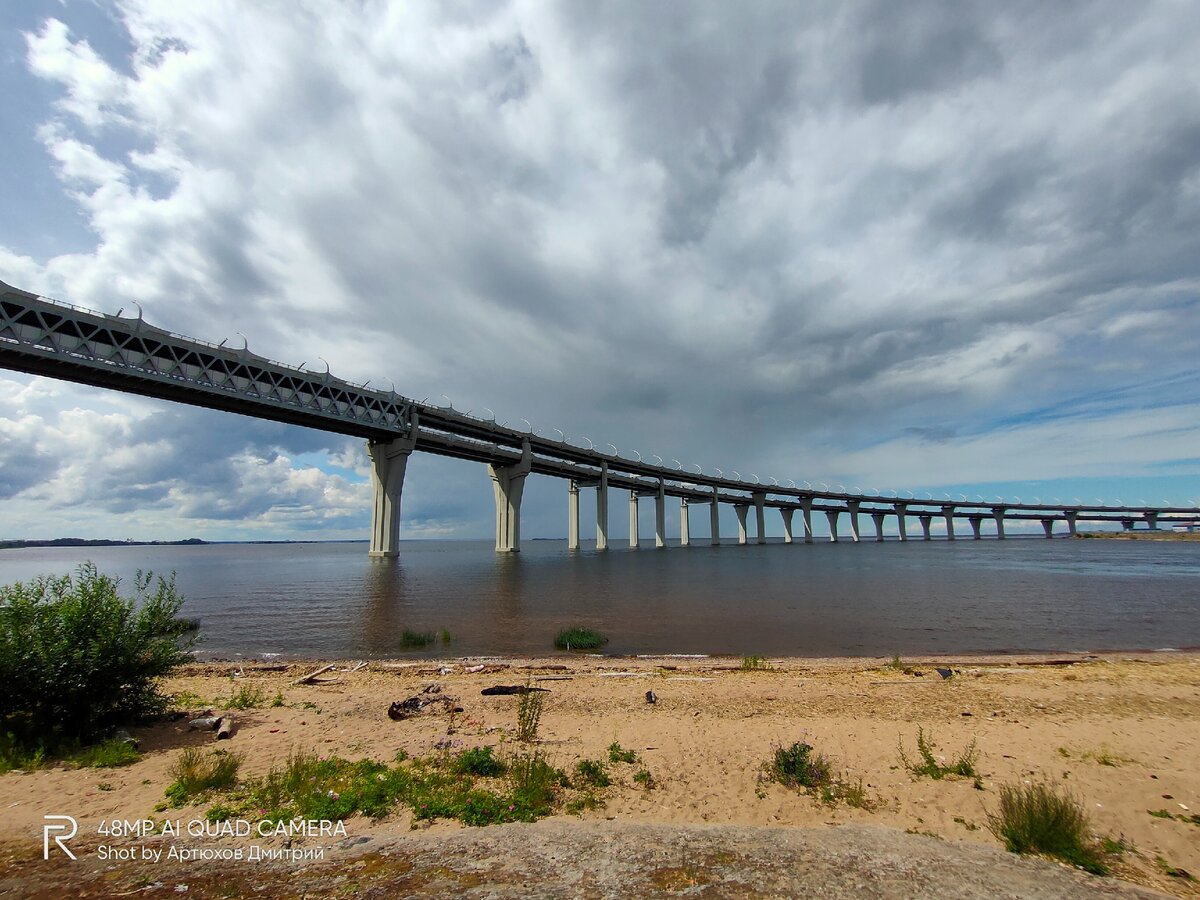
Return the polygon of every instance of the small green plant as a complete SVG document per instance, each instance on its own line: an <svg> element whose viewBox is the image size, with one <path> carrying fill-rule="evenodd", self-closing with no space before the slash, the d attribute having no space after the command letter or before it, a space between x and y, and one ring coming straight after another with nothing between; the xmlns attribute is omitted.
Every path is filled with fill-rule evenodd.
<svg viewBox="0 0 1200 900"><path fill-rule="evenodd" d="M181 690L171 695L169 701L171 706L178 709L193 709L198 708L204 705L204 700L197 693L187 690Z"/></svg>
<svg viewBox="0 0 1200 900"><path fill-rule="evenodd" d="M1148 812L1150 816L1163 819L1167 819L1169 820L1174 818L1171 812L1165 809L1161 809L1157 810L1149 810Z"/></svg>
<svg viewBox="0 0 1200 900"><path fill-rule="evenodd" d="M820 798L823 803L831 806L843 803L854 808L869 810L874 809L874 804L867 793L862 779L852 782L838 778L831 780L827 783L820 786Z"/></svg>
<svg viewBox="0 0 1200 900"><path fill-rule="evenodd" d="M919 727L916 741L919 760L913 761L908 758L901 738L898 745L900 761L903 768L915 779L925 776L938 780L950 775L972 778L978 778L975 763L978 757L977 743L973 739L949 765L940 763L935 755L936 747L931 737L925 735L923 728Z"/></svg>
<svg viewBox="0 0 1200 900"><path fill-rule="evenodd" d="M137 762L140 758L138 750L130 742L114 739L110 739L83 749L69 756L69 762L82 767L109 768L124 766Z"/></svg>
<svg viewBox="0 0 1200 900"><path fill-rule="evenodd" d="M823 755L815 752L812 746L803 742L797 742L789 747L776 749L773 759L768 767L769 774L778 782L784 785L809 789L829 784L832 780L832 767L828 759Z"/></svg>
<svg viewBox="0 0 1200 900"><path fill-rule="evenodd" d="M608 758L610 763L615 764L624 763L633 764L638 762L638 756L635 751L622 748L620 744L614 741L608 748Z"/></svg>
<svg viewBox="0 0 1200 900"><path fill-rule="evenodd" d="M975 831L979 829L979 826L975 823L960 816L954 816L953 821L963 826L968 831Z"/></svg>
<svg viewBox="0 0 1200 900"><path fill-rule="evenodd" d="M1101 849L1088 840L1088 820L1082 804L1072 795L1047 782L1036 782L1028 785L1002 785L999 790L999 807L995 813L988 813L988 829L1004 843L1008 850L1019 854L1038 853L1053 857L1096 874L1108 873Z"/></svg>
<svg viewBox="0 0 1200 900"><path fill-rule="evenodd" d="M1100 840L1099 845L1100 851L1107 856L1119 856L1134 849L1131 843L1126 841L1123 837L1116 840L1104 835Z"/></svg>
<svg viewBox="0 0 1200 900"><path fill-rule="evenodd" d="M576 784L597 788L607 787L612 783L606 767L603 761L584 759L578 762L575 768Z"/></svg>
<svg viewBox="0 0 1200 900"><path fill-rule="evenodd" d="M741 671L771 671L773 667L761 656L751 655L753 656L744 656L741 661L740 668Z"/></svg>
<svg viewBox="0 0 1200 900"><path fill-rule="evenodd" d="M208 809L205 814L205 819L211 823L216 823L237 817L241 811L237 808L226 804L218 803Z"/></svg>
<svg viewBox="0 0 1200 900"><path fill-rule="evenodd" d="M651 773L645 769L641 769L633 775L633 782L646 790L650 790L655 788L657 784Z"/></svg>
<svg viewBox="0 0 1200 900"><path fill-rule="evenodd" d="M286 706L285 699L281 690L277 690L270 704L271 708L278 708Z"/></svg>
<svg viewBox="0 0 1200 900"><path fill-rule="evenodd" d="M266 699L265 692L261 686L253 684L243 684L234 692L225 704L225 708L243 710L261 707Z"/></svg>
<svg viewBox="0 0 1200 900"><path fill-rule="evenodd" d="M401 633L400 638L400 646L404 648L421 648L434 643L435 637L432 632L415 632L405 628Z"/></svg>
<svg viewBox="0 0 1200 900"><path fill-rule="evenodd" d="M1187 870L1173 866L1163 856L1157 856L1156 861L1163 873L1169 877L1178 878L1182 880L1190 882L1195 880L1194 876Z"/></svg>
<svg viewBox="0 0 1200 900"><path fill-rule="evenodd" d="M887 666L892 669L898 671L902 671L904 668L900 655L898 653L893 655Z"/></svg>
<svg viewBox="0 0 1200 900"><path fill-rule="evenodd" d="M108 782L101 782L97 784L97 789L102 792L110 792L114 790L114 788L112 784Z"/></svg>
<svg viewBox="0 0 1200 900"><path fill-rule="evenodd" d="M566 812L575 815L579 815L586 810L592 810L600 808L604 806L604 800L598 796L592 791L584 791L568 801L565 807Z"/></svg>
<svg viewBox="0 0 1200 900"><path fill-rule="evenodd" d="M528 822L551 813L560 788L569 785L569 781L564 773L549 763L541 753L515 755L508 762L508 775L511 799L517 820Z"/></svg>
<svg viewBox="0 0 1200 900"><path fill-rule="evenodd" d="M539 690L530 690L530 685L527 681L525 692L520 695L518 703L517 716L517 731L516 736L519 741L530 743L537 740L538 732L544 701L544 693Z"/></svg>
<svg viewBox="0 0 1200 900"><path fill-rule="evenodd" d="M503 762L495 757L491 746L485 746L465 750L459 753L453 762L453 769L456 773L484 777L497 777L504 774L506 767Z"/></svg>
<svg viewBox="0 0 1200 900"><path fill-rule="evenodd" d="M440 638L442 645L449 645L452 641L452 636L448 629L442 628L440 631Z"/></svg>
<svg viewBox="0 0 1200 900"><path fill-rule="evenodd" d="M599 648L608 642L607 637L592 629L580 626L576 626L559 631L554 642L555 647L560 650L593 650Z"/></svg>
<svg viewBox="0 0 1200 900"><path fill-rule="evenodd" d="M236 784L238 771L242 761L242 755L221 750L216 750L205 753L195 746L183 749L168 769L168 774L173 780L166 790L167 798L176 806L182 806L194 798L212 790L220 790L232 788Z"/></svg>

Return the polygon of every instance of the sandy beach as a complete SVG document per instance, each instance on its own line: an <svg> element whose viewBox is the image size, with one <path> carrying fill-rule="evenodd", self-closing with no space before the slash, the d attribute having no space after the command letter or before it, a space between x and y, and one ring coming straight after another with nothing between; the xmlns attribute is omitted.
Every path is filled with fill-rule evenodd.
<svg viewBox="0 0 1200 900"><path fill-rule="evenodd" d="M747 672L738 658L648 658L574 657L374 662L341 661L312 685L294 683L321 663L198 663L182 670L167 683L189 713L220 712L230 696L246 685L259 687L267 701L257 708L235 711L236 733L223 747L243 753L242 777L264 774L294 751L389 761L401 750L416 758L444 750L493 744L501 756L515 744L517 696L481 696L488 686L530 684L547 689L537 743L553 764L569 771L581 758L601 759L614 741L638 754L637 765L611 765L612 785L599 792L601 807L553 816L567 825L615 828L629 824L832 828L864 825L1000 848L986 826L1001 784L1051 778L1083 801L1095 832L1133 848L1113 858L1114 877L1177 896L1200 896L1200 889L1182 873L1200 876L1200 808L1200 653L1126 653L1086 656L903 659L898 668L885 659L768 659ZM42 816L67 813L78 821L81 859L104 842L95 832L105 822L153 817L202 818L206 804L165 813L161 808L172 762L184 746L216 747L212 733L189 731L185 718L134 729L143 757L133 765L109 769L54 767L0 775L0 892L53 884L85 888L102 871L112 893L171 883L169 864L73 865L63 858L42 861ZM804 740L832 760L843 779L863 785L869 808L830 803L763 778L763 767L776 748ZM297 845L329 847L325 863L422 834L459 833L465 827L453 821L416 822L402 806L381 821L358 816L346 822L348 839L302 838ZM947 759L976 743L980 778L915 778L901 765L900 744L912 758L919 726ZM435 704L400 722L388 719L388 704L419 694L434 683L454 704ZM632 779L642 768L653 775L650 790ZM217 838L198 843L235 845L245 838Z"/></svg>

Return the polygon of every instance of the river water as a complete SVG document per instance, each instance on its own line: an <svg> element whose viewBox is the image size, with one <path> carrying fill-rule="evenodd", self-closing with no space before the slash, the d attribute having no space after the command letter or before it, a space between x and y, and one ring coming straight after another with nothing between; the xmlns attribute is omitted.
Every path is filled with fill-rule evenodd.
<svg viewBox="0 0 1200 900"><path fill-rule="evenodd" d="M399 561L369 560L363 543L72 548L0 550L0 584L68 571L88 558L102 570L130 580L139 568L177 576L186 614L201 619L201 657L323 657L548 654L558 629L582 623L609 636L606 653L717 653L803 656L1131 649L1200 648L1200 544L1163 542L1016 538L1005 541L935 541L694 546L683 548L570 552L563 541L527 541L519 555L497 556L487 541L404 541ZM449 633L452 643L414 650L401 645L403 631Z"/></svg>

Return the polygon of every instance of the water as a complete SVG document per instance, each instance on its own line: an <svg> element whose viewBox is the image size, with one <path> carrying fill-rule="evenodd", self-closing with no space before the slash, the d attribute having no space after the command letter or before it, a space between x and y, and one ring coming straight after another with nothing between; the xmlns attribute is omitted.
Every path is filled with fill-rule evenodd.
<svg viewBox="0 0 1200 900"><path fill-rule="evenodd" d="M519 555L497 556L488 542L403 542L400 561L370 561L364 544L232 545L0 550L0 584L70 569L85 559L130 581L137 568L176 573L187 615L201 618L203 657L349 657L546 654L559 628L586 623L610 637L607 653L720 653L770 655L908 655L924 653L1200 648L1200 544L1015 538L989 541L783 544L569 552L564 541L528 541ZM401 631L437 632L444 628L453 636L451 645L416 652L400 646Z"/></svg>

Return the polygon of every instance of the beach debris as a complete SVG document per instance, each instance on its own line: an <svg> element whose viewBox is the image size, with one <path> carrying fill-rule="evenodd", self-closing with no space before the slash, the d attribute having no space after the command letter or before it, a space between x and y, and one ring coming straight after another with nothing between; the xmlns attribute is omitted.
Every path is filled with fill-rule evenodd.
<svg viewBox="0 0 1200 900"><path fill-rule="evenodd" d="M219 726L221 719L219 716L205 715L189 721L188 726L188 730L209 731L214 730Z"/></svg>
<svg viewBox="0 0 1200 900"><path fill-rule="evenodd" d="M531 692L549 692L548 688L524 685L497 685L481 690L481 695L488 696L519 695Z"/></svg>
<svg viewBox="0 0 1200 900"><path fill-rule="evenodd" d="M139 743L126 729L118 729L113 736L115 740L132 747L136 751L139 747Z"/></svg>
<svg viewBox="0 0 1200 900"><path fill-rule="evenodd" d="M368 662L364 661L365 662L361 662L348 671L352 673L357 672L364 669L368 666Z"/></svg>
<svg viewBox="0 0 1200 900"><path fill-rule="evenodd" d="M442 692L442 686L436 682L432 682L425 687L422 691L423 694L437 694Z"/></svg>
<svg viewBox="0 0 1200 900"><path fill-rule="evenodd" d="M296 685L311 683L316 677L336 668L336 664L328 664L317 669L300 678L292 683Z"/></svg>
<svg viewBox="0 0 1200 900"><path fill-rule="evenodd" d="M954 673L953 669L937 667L936 672L940 675L942 679L947 679L951 677Z"/></svg>
<svg viewBox="0 0 1200 900"><path fill-rule="evenodd" d="M395 701L389 706L387 716L395 721L401 721L419 714L425 707L435 704L441 704L445 710L457 713L463 711L456 698L444 695L431 696L427 694L423 694L410 697L402 701Z"/></svg>
<svg viewBox="0 0 1200 900"><path fill-rule="evenodd" d="M483 664L478 664L480 665L467 666L463 668L463 672L467 674L473 674L481 672L486 668Z"/></svg>
<svg viewBox="0 0 1200 900"><path fill-rule="evenodd" d="M973 715L972 711L967 710L963 710L960 714L961 716L966 717L972 717Z"/></svg>
<svg viewBox="0 0 1200 900"><path fill-rule="evenodd" d="M657 700L657 696L653 690L649 690L645 692L645 699L648 704L656 704Z"/></svg>
<svg viewBox="0 0 1200 900"><path fill-rule="evenodd" d="M229 714L221 718L216 730L216 740L227 740L231 739L234 733L235 722L234 717Z"/></svg>

